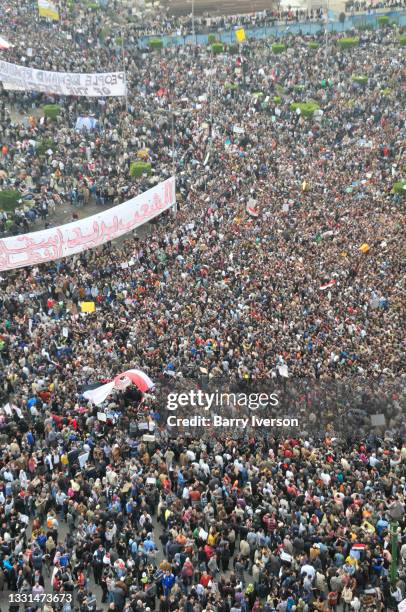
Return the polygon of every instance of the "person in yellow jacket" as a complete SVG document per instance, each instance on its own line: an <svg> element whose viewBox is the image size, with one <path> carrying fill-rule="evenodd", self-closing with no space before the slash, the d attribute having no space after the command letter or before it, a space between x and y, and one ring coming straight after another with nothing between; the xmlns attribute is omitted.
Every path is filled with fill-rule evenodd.
<svg viewBox="0 0 406 612"><path fill-rule="evenodd" d="M218 534L214 532L213 528L211 528L209 533L208 535L207 542L209 545L214 547L216 543L218 535Z"/></svg>

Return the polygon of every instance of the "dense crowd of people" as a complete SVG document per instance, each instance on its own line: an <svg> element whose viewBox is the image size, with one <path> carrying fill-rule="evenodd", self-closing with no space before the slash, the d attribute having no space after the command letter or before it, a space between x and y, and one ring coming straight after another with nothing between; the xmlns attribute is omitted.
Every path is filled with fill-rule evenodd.
<svg viewBox="0 0 406 612"><path fill-rule="evenodd" d="M96 202L101 206L108 206L138 192L138 184L128 185L129 166L136 153L150 142L150 157L155 166L159 166L158 180L163 171L158 159L168 153L166 146L172 137L167 128L165 138L158 139L155 132L168 123L160 112L168 112L174 93L168 67L172 61L181 62L183 49L167 50L159 68L154 70L154 77L163 84L156 89L154 80L140 83L147 73L143 64L148 63L146 53L137 48L137 21L124 23L127 9L117 10L117 18L114 22L102 12L84 11L74 15L61 13L61 23L53 25L33 14L30 3L10 2L3 8L2 32L14 46L2 52L2 57L8 61L56 71L94 71L127 69L130 92L141 93L144 99L135 101L130 97L129 109L121 99L100 100L94 103L82 98L72 99L61 105L61 115L56 123L50 120L44 120L40 109L43 103L56 100L33 94L9 91L4 93L0 105L2 144L0 172L0 184L4 187L15 187L21 191L21 207L13 214L1 214L0 229L3 236L25 233L43 221L46 227L53 223L54 211L67 205L74 207ZM96 130L89 135L76 129L76 118L89 114L97 118ZM207 93L203 86L197 93L195 84L192 93L197 95L188 106L195 107L199 96ZM146 124L140 112L149 114L150 129ZM233 80L233 62L225 70ZM267 43L259 43L258 54L264 45L270 55ZM192 86L189 82L184 90L187 97ZM97 47L97 56L88 50ZM33 28L29 27L32 19L37 19ZM202 63L208 71L206 56ZM202 107L207 115L207 101ZM308 41L304 39L301 44L306 47ZM193 70L198 70L198 58ZM66 151L71 152L66 163ZM121 41L125 41L124 49L120 47ZM23 38L19 37L21 30L25 33ZM103 26L105 17L109 26Z"/></svg>
<svg viewBox="0 0 406 612"><path fill-rule="evenodd" d="M380 2L368 2L365 0L349 0L345 5L345 11L348 12L368 11L368 12L379 9L387 9L392 10L403 9L405 5L402 0L387 0Z"/></svg>
<svg viewBox="0 0 406 612"><path fill-rule="evenodd" d="M392 193L394 182L404 179L405 103L404 53L393 28L361 33L358 48L341 51L334 34L326 47L321 37L286 38L287 51L274 55L271 42L250 40L236 52L213 55L204 46L177 47L150 54L128 43L123 50L111 33L100 36L106 16L103 10L70 17L54 27L34 17L31 1L2 4L2 34L16 46L1 53L1 59L51 70L91 72L127 68L128 99L57 98L28 92L2 91L0 114L0 188L18 187L31 213L45 219L51 209L95 200L103 207L122 202L176 171L178 213L166 212L141 234L62 260L9 272L0 276L0 587L16 595L10 608L92 612L97 610L183 612L394 610L406 596L404 277L404 196ZM166 393L199 388L254 393L274 385L281 400L276 413L300 416L300 428L195 429L167 426ZM132 386L94 407L83 393L136 366L156 381L156 389L142 395ZM129 165L141 149L151 163L154 177L130 178ZM13 220L2 218L4 236L28 230L31 222L22 208ZM60 104L58 121L42 120L37 110L48 101ZM318 108L310 119L291 109L292 102L316 101ZM76 132L76 118L91 115L99 122L95 130ZM96 313L81 314L80 301L95 301ZM365 75L369 80L360 84L353 77Z"/></svg>

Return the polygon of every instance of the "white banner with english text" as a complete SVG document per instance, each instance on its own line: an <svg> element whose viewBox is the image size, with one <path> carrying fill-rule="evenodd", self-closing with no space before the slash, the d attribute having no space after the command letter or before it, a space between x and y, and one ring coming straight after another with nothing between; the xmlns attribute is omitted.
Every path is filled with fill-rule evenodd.
<svg viewBox="0 0 406 612"><path fill-rule="evenodd" d="M174 205L176 196L175 189L175 176L122 204L81 220L46 230L34 232L28 234L5 238L0 240L0 271L36 265L76 254L103 244L126 234L151 220Z"/></svg>
<svg viewBox="0 0 406 612"><path fill-rule="evenodd" d="M126 77L125 72L95 73L69 73L45 71L6 62L0 60L0 79L3 83L3 87L8 90L35 91L51 94L70 96L99 97L126 96Z"/></svg>

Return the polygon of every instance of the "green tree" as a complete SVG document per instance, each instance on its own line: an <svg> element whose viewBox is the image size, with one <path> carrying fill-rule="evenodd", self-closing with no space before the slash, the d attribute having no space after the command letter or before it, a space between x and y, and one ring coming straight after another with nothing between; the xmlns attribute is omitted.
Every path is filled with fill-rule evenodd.
<svg viewBox="0 0 406 612"><path fill-rule="evenodd" d="M21 199L21 195L19 191L14 189L6 189L1 191L0 192L0 209L6 212L13 212L19 205L19 200Z"/></svg>
<svg viewBox="0 0 406 612"><path fill-rule="evenodd" d="M50 138L46 138L44 139L38 143L35 150L37 155L45 155L46 151L50 149L54 152L56 151L57 147L56 143L51 139Z"/></svg>
<svg viewBox="0 0 406 612"><path fill-rule="evenodd" d="M211 44L211 48L214 55L218 54L223 53L224 49L224 45L222 43L218 42Z"/></svg>
<svg viewBox="0 0 406 612"><path fill-rule="evenodd" d="M130 165L130 176L133 178L139 178L143 176L145 174L149 176L151 173L151 164L146 162L138 161L133 161Z"/></svg>
<svg viewBox="0 0 406 612"><path fill-rule="evenodd" d="M43 106L42 109L45 117L54 120L56 120L58 116L60 113L60 106L57 104L49 104Z"/></svg>

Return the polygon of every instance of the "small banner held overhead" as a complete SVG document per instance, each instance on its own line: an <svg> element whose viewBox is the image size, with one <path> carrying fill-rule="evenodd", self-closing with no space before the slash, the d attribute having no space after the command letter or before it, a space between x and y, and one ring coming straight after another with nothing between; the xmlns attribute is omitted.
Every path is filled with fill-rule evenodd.
<svg viewBox="0 0 406 612"><path fill-rule="evenodd" d="M96 308L95 307L95 303L93 302L81 302L80 304L82 313L91 313L95 312Z"/></svg>
<svg viewBox="0 0 406 612"><path fill-rule="evenodd" d="M235 33L236 39L238 43L242 43L242 42L246 41L246 37L245 30L244 28L240 28L235 31Z"/></svg>
<svg viewBox="0 0 406 612"><path fill-rule="evenodd" d="M38 0L38 10L40 16L55 20L59 20L59 13L57 7L49 0Z"/></svg>

